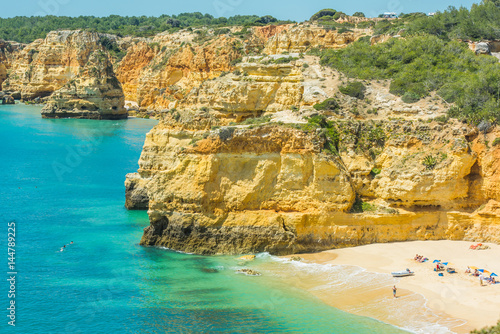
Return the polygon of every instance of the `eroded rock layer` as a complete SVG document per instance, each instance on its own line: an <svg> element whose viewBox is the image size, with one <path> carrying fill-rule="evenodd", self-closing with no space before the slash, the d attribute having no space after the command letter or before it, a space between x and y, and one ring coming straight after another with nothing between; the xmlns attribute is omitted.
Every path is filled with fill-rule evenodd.
<svg viewBox="0 0 500 334"><path fill-rule="evenodd" d="M76 77L52 94L46 104L41 113L43 118L65 118L70 117L75 118L98 119L120 119L127 118L128 114L124 106L124 97L121 85L114 74L112 65L108 58L106 53L101 50L96 50L90 55L86 64L80 71Z"/></svg>
<svg viewBox="0 0 500 334"><path fill-rule="evenodd" d="M82 68L85 67L90 56L94 51L103 49L101 43L99 34L85 31L55 31L49 33L45 39L39 39L28 45L16 55L12 62L11 72L8 79L4 83L4 90L12 92L20 92L22 100L29 100L39 97L46 97L62 87L77 76Z"/></svg>

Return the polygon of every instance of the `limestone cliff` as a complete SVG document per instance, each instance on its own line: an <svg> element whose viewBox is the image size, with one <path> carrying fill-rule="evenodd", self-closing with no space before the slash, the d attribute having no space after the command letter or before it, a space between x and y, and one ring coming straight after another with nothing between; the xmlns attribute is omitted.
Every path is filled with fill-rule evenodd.
<svg viewBox="0 0 500 334"><path fill-rule="evenodd" d="M5 80L7 77L7 71L10 66L8 59L8 54L10 50L10 44L2 40L0 40L0 92L2 89L2 84Z"/></svg>
<svg viewBox="0 0 500 334"><path fill-rule="evenodd" d="M219 76L222 72L232 70L231 62L242 56L240 41L234 38L223 36L217 38L213 36L204 38L193 32L184 31L176 34L158 34L149 44L142 42L132 47L117 69L118 79L122 82L127 100L136 101L140 107L146 107L157 110L175 107L177 102L181 100L194 88L198 86L203 82Z"/></svg>
<svg viewBox="0 0 500 334"><path fill-rule="evenodd" d="M0 39L0 91L2 91L2 85L4 81L8 78L8 74L10 71L11 66L12 68L13 61L17 53L24 48L25 45L23 44L11 41L5 41Z"/></svg>
<svg viewBox="0 0 500 334"><path fill-rule="evenodd" d="M159 245L183 251L207 254L256 252L267 251L277 254L313 251L378 242L445 238L500 242L500 222L498 218L498 199L495 193L476 195L496 184L496 169L488 163L491 152L483 155L472 149L476 145L473 130L456 123L445 126L435 123L396 121L361 122L357 121L335 121L329 131L338 135L328 137L325 132L303 124L220 127L218 118L202 114L188 116L172 113L148 134L140 161L138 174L130 175L128 182L148 193L150 225L145 231L141 243L145 245ZM328 144L331 138L338 138L338 142ZM339 154L333 154L331 150L338 150Z"/></svg>
<svg viewBox="0 0 500 334"><path fill-rule="evenodd" d="M70 117L75 118L98 119L120 119L127 118L128 114L124 106L124 97L121 85L114 75L112 64L103 50L97 50L90 54L88 61L80 70L76 77L55 92L51 95L41 113L43 118L63 118Z"/></svg>
<svg viewBox="0 0 500 334"><path fill-rule="evenodd" d="M45 97L50 95L55 91L61 88L67 83L74 79L86 65L91 54L97 50L104 50L100 38L100 34L84 31L56 31L48 33L45 39L39 39L28 45L15 56L12 61L11 71L8 79L4 82L3 89L10 92L20 92L22 100L31 100L38 97Z"/></svg>
<svg viewBox="0 0 500 334"><path fill-rule="evenodd" d="M163 109L211 107L224 113L243 112L235 118L243 117L246 112L274 111L303 104L302 97L306 84L299 83L304 78L300 75L302 62L287 64L275 60L282 56L271 56L266 58L265 54L274 55L285 53L292 53L291 58L299 58L299 52L305 52L315 47L341 48L365 35L368 31L356 29L352 32L339 33L314 26L301 24L297 26L287 25L248 28L236 27L229 29L223 35L212 29L201 29L193 31L184 30L171 34L159 34L147 42L141 41L130 47L126 56L118 65L117 75L124 88L126 100L136 102L140 108L159 111ZM317 100L305 104L310 105Z"/></svg>
<svg viewBox="0 0 500 334"><path fill-rule="evenodd" d="M361 37L367 34L367 30L355 29L353 31L341 32L340 33L336 30L328 30L318 26L307 26L301 25L294 28L282 31L272 37L268 40L264 49L264 53L271 54L279 54L285 52L305 52L311 49L320 47L325 48L340 49L355 41Z"/></svg>

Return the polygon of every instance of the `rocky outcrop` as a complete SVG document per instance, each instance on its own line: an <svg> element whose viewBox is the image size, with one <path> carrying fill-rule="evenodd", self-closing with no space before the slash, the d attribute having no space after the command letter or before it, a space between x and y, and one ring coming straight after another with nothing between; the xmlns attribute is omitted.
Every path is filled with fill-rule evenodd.
<svg viewBox="0 0 500 334"><path fill-rule="evenodd" d="M338 49L343 48L366 34L365 30L353 29L355 30L340 33L336 30L327 30L320 27L314 26L305 27L301 25L281 32L275 35L268 40L263 53L272 54L277 54L285 52L305 52L311 49L320 47L325 48Z"/></svg>
<svg viewBox="0 0 500 334"><path fill-rule="evenodd" d="M15 102L14 98L10 95L0 94L0 97L3 105L10 104L15 104Z"/></svg>
<svg viewBox="0 0 500 334"><path fill-rule="evenodd" d="M293 26L289 24L287 25L271 25L260 27L254 27L254 34L259 38L266 42L270 39L268 38L274 37L275 35L287 30L291 28Z"/></svg>
<svg viewBox="0 0 500 334"><path fill-rule="evenodd" d="M467 41L469 48L478 55L481 54L485 54L490 55L495 52L495 54L500 52L500 41L495 40L491 40L489 41L483 41L479 42Z"/></svg>
<svg viewBox="0 0 500 334"><path fill-rule="evenodd" d="M380 43L384 43L388 41L388 40L392 38L392 36L387 34L381 34L379 35L375 35L370 38L370 43L371 45L375 45Z"/></svg>
<svg viewBox="0 0 500 334"><path fill-rule="evenodd" d="M75 118L98 119L121 119L129 117L124 106L124 97L121 85L114 75L112 64L108 58L107 54L101 50L97 50L90 54L88 61L80 71L76 77L52 94L46 104L41 113L43 118L65 118L70 117Z"/></svg>
<svg viewBox="0 0 500 334"><path fill-rule="evenodd" d="M215 110L220 113L221 117L230 118L239 121L249 116L256 116L265 111L277 111L287 109L293 106L299 106L303 104L304 85L302 83L303 78L301 70L302 62L293 62L286 64L266 64L250 61L236 65L236 71L214 80L206 81L189 93L186 98L178 103L177 107L185 108L189 107L200 108L207 107Z"/></svg>
<svg viewBox="0 0 500 334"><path fill-rule="evenodd" d="M379 242L450 239L500 242L500 230L495 159L496 149L485 153L477 149L480 139L474 139L474 131L458 123L447 124L395 121L376 122L338 121L331 124L330 135L302 126L219 127L217 118L199 115L186 119L176 114L168 116L148 134L140 161L139 175L148 192L150 224L145 230L141 243L145 245L158 245L182 251L206 254L268 252L282 254L314 251ZM325 151L326 143L338 136L338 155ZM135 174L128 182L137 183Z"/></svg>
<svg viewBox="0 0 500 334"><path fill-rule="evenodd" d="M126 175L125 187L126 197L125 207L130 210L147 210L149 205L149 199L146 186L149 180L141 178L138 173L131 173Z"/></svg>
<svg viewBox="0 0 500 334"><path fill-rule="evenodd" d="M46 97L76 78L87 63L91 54L98 50L104 50L99 33L85 31L54 31L47 34L47 38L37 40L27 46L15 55L12 61L11 73L3 85L3 90L11 92L20 92L22 100L31 100L37 97Z"/></svg>
<svg viewBox="0 0 500 334"><path fill-rule="evenodd" d="M264 27L244 28L233 28L226 34L218 36L214 30L201 29L194 31L183 30L172 34L160 34L147 41L138 42L130 48L126 56L117 67L117 77L123 86L126 100L137 102L139 108L158 111L176 108L213 108L226 114L241 113L237 118L249 112L254 115L264 111L274 111L304 104L309 105L316 103L318 99L313 99L309 102L303 101L302 96L307 85L300 82L303 78L300 73L303 62L284 64L277 62L274 56L264 59L262 53L273 55L284 53L304 52L314 47L342 48L365 34L365 30L349 31L341 34L314 26L273 25ZM257 56L245 56L253 53ZM300 57L298 53L293 57Z"/></svg>
<svg viewBox="0 0 500 334"><path fill-rule="evenodd" d="M224 36L206 36L206 41L197 34L192 32L183 31L175 34L159 34L149 44L139 43L130 50L117 69L118 79L122 82L127 100L136 101L140 107L146 107L157 110L168 108L174 108L193 88L197 87L205 81L215 78L233 69L231 62L243 55L240 51L241 45L238 39Z"/></svg>
<svg viewBox="0 0 500 334"><path fill-rule="evenodd" d="M3 82L7 79L7 73L11 65L11 61L12 55L14 51L16 48L11 45L11 43L5 41L0 39L0 91L2 91L2 86Z"/></svg>

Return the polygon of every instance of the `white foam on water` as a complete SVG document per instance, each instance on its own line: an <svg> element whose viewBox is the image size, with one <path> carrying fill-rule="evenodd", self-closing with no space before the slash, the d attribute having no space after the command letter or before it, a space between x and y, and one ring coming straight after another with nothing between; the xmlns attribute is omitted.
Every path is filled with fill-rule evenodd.
<svg viewBox="0 0 500 334"><path fill-rule="evenodd" d="M321 264L302 261L293 261L288 258L282 258L270 255L266 252L256 255L256 259L269 260L279 265L263 269L268 274L285 278L295 277L305 281L311 280L319 283L307 290L317 294L323 292L328 295L343 294L351 294L360 298L365 293L373 292L382 289L389 291L387 298L381 298L356 305L346 307L347 312L359 314L376 314L383 310L387 320L392 323L401 323L404 319L404 325L398 327L404 330L420 334L441 334L454 333L449 329L467 323L461 319L444 318L436 314L428 306L428 300L422 295L415 293L394 299L391 292L391 287L399 282L399 279L394 278L389 274L370 272L360 266L344 265Z"/></svg>

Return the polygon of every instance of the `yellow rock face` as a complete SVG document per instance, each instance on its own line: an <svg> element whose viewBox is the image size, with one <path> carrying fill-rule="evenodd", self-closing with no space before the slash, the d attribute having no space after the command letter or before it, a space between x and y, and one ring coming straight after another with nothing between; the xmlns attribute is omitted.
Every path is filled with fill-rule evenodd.
<svg viewBox="0 0 500 334"><path fill-rule="evenodd" d="M309 27L299 26L298 27L289 29L276 34L267 41L264 51L264 53L271 54L278 54L284 52L304 52L312 48L320 47L335 49L343 48L366 34L366 31L357 29L353 32L349 32L339 33L335 30L333 31L314 26Z"/></svg>
<svg viewBox="0 0 500 334"><path fill-rule="evenodd" d="M301 82L302 76L299 64L270 64L242 63L235 67L241 74L236 75L232 73L212 81L206 81L197 88L192 90L185 100L179 102L178 107L193 107L198 108L203 106L212 108L228 116L234 117L238 120L242 117L256 114L266 111L277 111L287 109L292 106L298 106L302 104L304 88Z"/></svg>
<svg viewBox="0 0 500 334"><path fill-rule="evenodd" d="M113 71L112 65L104 51L97 50L90 55L86 64L75 78L64 86L52 94L41 112L43 118L64 118L68 117L94 119L120 119L127 118L128 114L124 107L124 95L120 84L116 78Z"/></svg>
<svg viewBox="0 0 500 334"><path fill-rule="evenodd" d="M306 252L378 242L445 239L500 242L500 204L496 200L470 194L477 189L495 189L495 168L489 164L491 152L471 151L471 132L458 123L445 126L415 122L382 122L370 125L349 121L336 123L336 130L340 133L339 156L321 152L325 141L320 135L282 126L273 126L209 129L218 123L216 118L197 116L191 119L175 121L169 116L148 134L141 159L139 173L149 198L149 213L151 224L145 231L141 244L156 245L202 254L223 254L252 253L266 251L277 254ZM350 213L351 208L356 208L356 197L373 200L364 213ZM374 154L361 151L363 143L375 150ZM481 175L490 175L480 181ZM477 138L472 143L479 146Z"/></svg>
<svg viewBox="0 0 500 334"><path fill-rule="evenodd" d="M43 97L48 96L76 77L81 69L85 66L90 56L94 51L103 49L98 34L84 31L56 31L48 33L45 39L41 40L37 40L27 46L15 56L12 62L12 69L8 79L4 82L3 89L12 92L20 92L23 99L28 100L38 97Z"/></svg>
<svg viewBox="0 0 500 334"><path fill-rule="evenodd" d="M367 31L361 30L339 34L334 31L327 31L318 27L283 25L277 26L256 27L249 30L247 35L242 37L214 36L209 32L197 32L182 31L172 34L160 34L154 37L150 43L140 42L130 48L126 57L118 64L117 75L124 88L125 99L137 102L140 107L159 111L163 109L210 107L237 119L265 111L276 111L286 109L292 106L311 105L318 102L316 98L310 99L304 98L304 92L307 86L303 81L301 61L284 64L264 63L251 57L244 57L243 62L238 62L247 52L253 51L258 55L264 53L272 55L284 52L303 52L314 47L342 48L364 35ZM235 33L243 28L233 28Z"/></svg>
<svg viewBox="0 0 500 334"><path fill-rule="evenodd" d="M7 77L7 69L10 67L9 56L12 51L10 44L2 40L0 40L0 91L2 90L2 86L3 80L4 82Z"/></svg>
<svg viewBox="0 0 500 334"><path fill-rule="evenodd" d="M230 62L242 56L238 49L240 42L234 38L220 37L209 41L197 41L198 34L184 31L173 34L160 34L156 36L151 44L139 43L131 48L117 69L118 78L124 87L126 100L138 101L139 106L159 110L175 107L178 101L183 100L190 91L206 80L217 77L224 71L230 71L233 67Z"/></svg>

